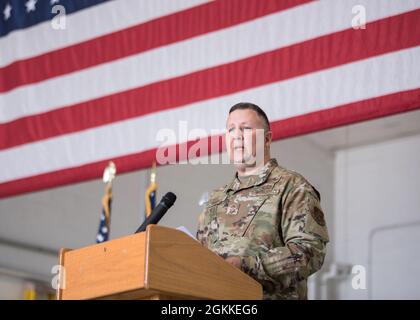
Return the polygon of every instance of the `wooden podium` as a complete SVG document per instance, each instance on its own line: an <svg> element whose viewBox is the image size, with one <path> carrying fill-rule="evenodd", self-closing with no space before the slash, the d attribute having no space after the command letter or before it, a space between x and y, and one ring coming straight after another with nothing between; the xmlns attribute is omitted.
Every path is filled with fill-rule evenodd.
<svg viewBox="0 0 420 320"><path fill-rule="evenodd" d="M262 299L262 288L259 283L224 260L181 231L170 228L150 224L144 232L75 250L61 249L59 258L60 264L65 272L60 274L63 278L63 285L57 289L57 299L61 300L86 299L238 299L242 300L251 299Z"/></svg>

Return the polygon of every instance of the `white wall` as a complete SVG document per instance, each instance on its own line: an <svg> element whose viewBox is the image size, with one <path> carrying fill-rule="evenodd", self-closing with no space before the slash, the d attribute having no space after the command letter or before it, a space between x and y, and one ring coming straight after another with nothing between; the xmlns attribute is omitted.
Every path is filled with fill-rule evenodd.
<svg viewBox="0 0 420 320"><path fill-rule="evenodd" d="M7 276L1 275L0 276L0 300L19 300L23 299L23 289L24 283L22 280Z"/></svg>
<svg viewBox="0 0 420 320"><path fill-rule="evenodd" d="M338 282L336 294L337 299L366 299L370 297L376 299L420 298L420 279L417 274L420 269L420 251L418 247L420 231L420 156L420 134L375 144L337 151L335 171L336 191L336 204L335 217L336 221L334 250L336 259L339 263L365 266L367 273L367 290L353 290L350 279Z"/></svg>

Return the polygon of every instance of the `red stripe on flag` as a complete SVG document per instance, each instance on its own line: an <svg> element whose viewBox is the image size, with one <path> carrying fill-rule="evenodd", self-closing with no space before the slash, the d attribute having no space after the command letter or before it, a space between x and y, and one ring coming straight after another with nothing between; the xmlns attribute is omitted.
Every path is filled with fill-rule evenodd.
<svg viewBox="0 0 420 320"><path fill-rule="evenodd" d="M0 150L15 146L82 130L177 107L192 103L225 95L309 73L382 54L415 46L420 44L420 30L418 22L420 18L420 9L370 23L365 30L346 30L234 62L134 89L44 113L22 118L0 125Z"/></svg>
<svg viewBox="0 0 420 320"><path fill-rule="evenodd" d="M373 98L344 105L325 110L310 113L287 119L272 122L271 125L274 140L290 137L358 122L390 115L411 110L420 109L420 89L411 90ZM118 172L123 173L150 167L155 159L156 149L152 149L147 151L93 163L73 168L52 172L8 182L0 184L0 198L59 186L94 179L99 179L102 175L103 170L110 160L114 161L118 168ZM220 144L218 149L214 148L213 153L226 149ZM190 149L194 142L188 142L187 148ZM185 144L177 145L178 149ZM186 160L182 158L179 160Z"/></svg>
<svg viewBox="0 0 420 320"><path fill-rule="evenodd" d="M0 92L8 91L20 86L27 85L115 60L180 41L193 37L228 27L309 2L314 0L246 0L246 4L243 0L221 0L211 2L169 15L132 27L80 43L34 57L12 63L0 69Z"/></svg>

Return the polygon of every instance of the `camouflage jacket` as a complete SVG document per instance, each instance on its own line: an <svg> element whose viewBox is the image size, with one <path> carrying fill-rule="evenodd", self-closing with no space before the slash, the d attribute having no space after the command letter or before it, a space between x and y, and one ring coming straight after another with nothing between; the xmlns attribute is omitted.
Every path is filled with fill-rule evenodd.
<svg viewBox="0 0 420 320"><path fill-rule="evenodd" d="M271 159L262 169L259 174L239 179L236 173L232 182L213 192L198 220L197 239L206 247L222 257L237 256L241 257L241 269L263 285L264 299L307 299L307 277L320 269L323 263L329 238L323 212L321 208L319 192L301 175L278 165L276 159Z"/></svg>

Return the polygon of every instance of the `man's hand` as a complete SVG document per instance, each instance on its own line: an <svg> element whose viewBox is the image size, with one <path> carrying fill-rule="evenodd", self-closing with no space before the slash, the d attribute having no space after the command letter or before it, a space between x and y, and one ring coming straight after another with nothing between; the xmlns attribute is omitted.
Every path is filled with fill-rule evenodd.
<svg viewBox="0 0 420 320"><path fill-rule="evenodd" d="M213 246L212 251L224 258L226 262L236 267L245 272L247 272L247 267L252 260L251 257L255 256L256 248L251 245L251 240L248 238L232 236L233 237L227 237L223 242L219 242Z"/></svg>
<svg viewBox="0 0 420 320"><path fill-rule="evenodd" d="M234 266L240 269L241 269L241 258L237 256L230 256L225 259L225 261Z"/></svg>

